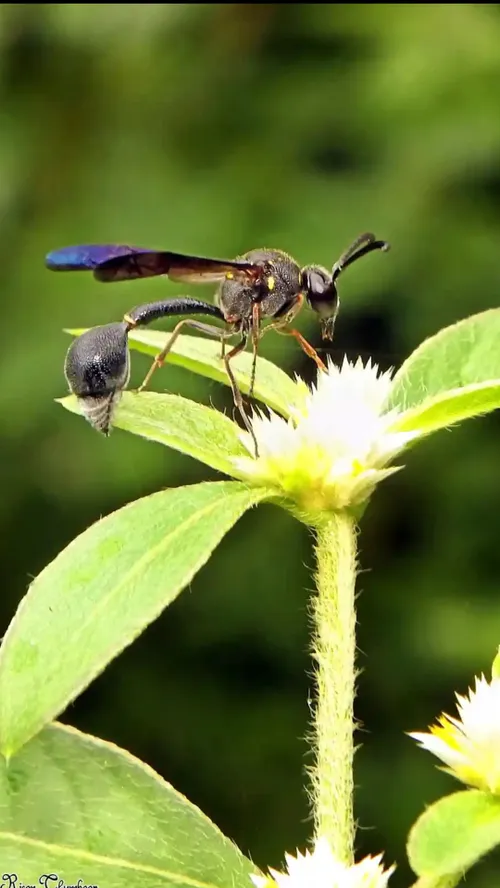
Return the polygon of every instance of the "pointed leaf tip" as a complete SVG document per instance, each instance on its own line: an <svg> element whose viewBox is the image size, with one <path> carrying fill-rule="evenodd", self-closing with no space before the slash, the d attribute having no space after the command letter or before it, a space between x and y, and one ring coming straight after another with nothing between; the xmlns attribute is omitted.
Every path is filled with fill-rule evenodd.
<svg viewBox="0 0 500 888"><path fill-rule="evenodd" d="M68 705L90 682L164 610L191 581L229 530L248 509L271 496L265 489L251 489L239 482L225 481L201 484L161 491L134 502L98 521L66 547L33 581L6 633L0 651L0 748L4 753L16 751Z"/></svg>

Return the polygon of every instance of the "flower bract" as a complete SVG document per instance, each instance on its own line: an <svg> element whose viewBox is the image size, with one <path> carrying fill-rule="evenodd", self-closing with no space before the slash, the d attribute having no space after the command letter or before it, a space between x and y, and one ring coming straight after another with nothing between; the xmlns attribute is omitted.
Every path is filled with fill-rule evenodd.
<svg viewBox="0 0 500 888"><path fill-rule="evenodd" d="M298 395L288 420L274 413L256 412L250 421L259 447L258 457L254 456L254 444L249 432L242 432L241 437L250 455L234 459L238 472L250 482L273 486L308 511L338 510L360 504L369 497L378 483L399 468L389 464L420 432L399 431L393 427L401 412L384 410L392 384L391 372L380 372L378 367L370 361L352 363L345 359L340 367L329 361L326 370L318 373L316 384L309 389L302 380L297 380Z"/></svg>
<svg viewBox="0 0 500 888"><path fill-rule="evenodd" d="M469 689L468 696L456 695L457 701L458 717L442 714L435 725L429 729L429 733L417 732L410 733L411 737L417 741L421 747L432 753L445 763L445 770L467 785L496 794L500 794L500 678L494 677L490 683L482 676L475 679L475 690Z"/></svg>
<svg viewBox="0 0 500 888"><path fill-rule="evenodd" d="M394 867L384 871L381 862L381 856L375 857L370 856L351 866L342 863L336 859L327 840L321 837L315 844L314 849L303 854L298 851L295 857L289 854L285 855L287 871L283 873L270 869L269 875L259 876L251 876L255 888L386 888L389 878L394 871Z"/></svg>

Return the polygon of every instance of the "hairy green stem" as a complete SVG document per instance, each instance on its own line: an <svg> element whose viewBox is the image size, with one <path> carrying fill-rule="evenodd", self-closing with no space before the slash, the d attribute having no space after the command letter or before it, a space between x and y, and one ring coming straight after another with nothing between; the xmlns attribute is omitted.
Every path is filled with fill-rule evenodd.
<svg viewBox="0 0 500 888"><path fill-rule="evenodd" d="M312 794L316 838L326 837L335 855L346 864L353 864L354 832L353 796L354 720L356 625L355 598L356 564L356 527L354 519L343 511L330 517L317 527L316 547L317 567L317 592L314 602L314 644L313 653L316 663L317 698L314 719L315 762L312 773Z"/></svg>

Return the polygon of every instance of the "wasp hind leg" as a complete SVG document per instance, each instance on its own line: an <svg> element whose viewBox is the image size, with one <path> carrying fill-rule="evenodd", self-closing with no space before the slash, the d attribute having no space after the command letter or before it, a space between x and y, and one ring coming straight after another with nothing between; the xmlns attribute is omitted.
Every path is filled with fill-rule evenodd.
<svg viewBox="0 0 500 888"><path fill-rule="evenodd" d="M257 440L250 421L245 411L241 392L229 362L246 348L248 341L248 335L244 334L241 339L223 359L228 377L229 378L233 394L233 399L243 421L245 426L253 441L255 450L255 457L257 458L259 454Z"/></svg>

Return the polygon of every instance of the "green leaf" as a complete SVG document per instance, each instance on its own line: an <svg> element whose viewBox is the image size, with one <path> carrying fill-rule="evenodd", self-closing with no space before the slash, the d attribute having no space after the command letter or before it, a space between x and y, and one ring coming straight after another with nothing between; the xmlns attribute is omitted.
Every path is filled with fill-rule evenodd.
<svg viewBox="0 0 500 888"><path fill-rule="evenodd" d="M500 679L500 646L497 650L497 653L493 661L492 666L492 679Z"/></svg>
<svg viewBox="0 0 500 888"><path fill-rule="evenodd" d="M437 878L465 872L475 863L500 843L500 799L478 790L465 790L441 799L425 811L410 830L407 850L410 864L417 875Z"/></svg>
<svg viewBox="0 0 500 888"><path fill-rule="evenodd" d="M147 392L138 393L125 392L113 418L113 426L173 448L195 458L214 468L231 476L237 475L231 460L235 456L250 455L239 439L239 427L219 411L178 396ZM80 414L78 400L73 396L68 396L58 401L69 411Z"/></svg>
<svg viewBox="0 0 500 888"><path fill-rule="evenodd" d="M461 880L461 874L454 874L441 877L420 877L412 886L412 888L454 888Z"/></svg>
<svg viewBox="0 0 500 888"><path fill-rule="evenodd" d="M180 334L167 358L167 362L184 368L208 378L226 385L230 384L221 356L221 345L219 340ZM296 386L292 378L274 364L262 357L258 357L254 390L253 396L287 418L290 414L290 406L296 403L298 396ZM129 333L130 349L154 356L160 352L170 337L170 333L154 330L135 329ZM245 394L249 392L252 361L252 354L247 351L239 354L230 363L241 391ZM66 331L74 335L80 335L85 329L74 329ZM158 379L162 379L162 371L158 370ZM161 385L153 378L152 384Z"/></svg>
<svg viewBox="0 0 500 888"><path fill-rule="evenodd" d="M162 491L132 503L97 522L72 542L36 578L19 607L0 648L0 748L7 757L29 740L40 728L63 710L117 654L137 637L187 585L206 562L219 542L247 509L272 495L264 488L249 489L242 483L226 481L202 484Z"/></svg>
<svg viewBox="0 0 500 888"><path fill-rule="evenodd" d="M78 881L103 888L169 888L253 888L249 875L258 871L227 837L200 811L151 769L118 747L61 725L51 725L45 729L8 763L0 762L0 846L1 872L17 873L19 883L38 885L41 874L54 873L67 884L76 885Z"/></svg>
<svg viewBox="0 0 500 888"><path fill-rule="evenodd" d="M395 375L388 403L389 408L396 407L403 411L421 405L429 399L447 392L488 382L500 384L500 309L494 309L475 315L443 329L423 342L408 358Z"/></svg>
<svg viewBox="0 0 500 888"><path fill-rule="evenodd" d="M460 389L451 390L426 400L419 405L403 413L391 426L391 431L403 432L412 431L419 431L423 434L429 434L442 428L448 427L469 418L490 412L500 407L500 377L498 381L475 385L470 385Z"/></svg>

